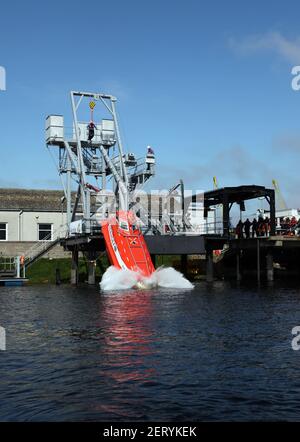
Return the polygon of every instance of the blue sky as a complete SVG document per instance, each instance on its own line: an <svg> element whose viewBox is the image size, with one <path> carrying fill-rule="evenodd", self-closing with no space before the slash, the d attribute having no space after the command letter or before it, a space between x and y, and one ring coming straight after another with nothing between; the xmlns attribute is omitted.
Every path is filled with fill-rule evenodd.
<svg viewBox="0 0 300 442"><path fill-rule="evenodd" d="M300 183L298 168L300 156L300 93L291 89L291 70L294 65L300 65L300 35L299 24L300 6L296 1L284 2L257 1L247 2L230 1L164 0L90 1L86 4L78 1L54 1L43 3L31 0L6 2L0 6L0 65L5 67L7 74L7 90L0 93L0 142L1 162L0 187L59 188L60 184L56 171L44 143L44 121L47 114L58 113L70 117L69 94L70 89L100 91L116 94L126 150L142 155L148 143L153 147L158 159L157 175L152 184L153 188L170 187L180 178L184 179L189 189L211 189L212 177L216 174L220 185L259 184L271 186L271 178L277 178L290 205L300 206L298 191Z"/></svg>

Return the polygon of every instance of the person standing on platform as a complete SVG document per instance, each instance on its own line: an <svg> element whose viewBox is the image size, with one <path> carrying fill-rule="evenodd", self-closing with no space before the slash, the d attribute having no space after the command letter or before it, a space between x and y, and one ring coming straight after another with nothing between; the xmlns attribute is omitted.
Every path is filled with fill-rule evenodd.
<svg viewBox="0 0 300 442"><path fill-rule="evenodd" d="M243 222L240 220L236 226L236 234L238 238L238 239L242 239L243 237Z"/></svg>
<svg viewBox="0 0 300 442"><path fill-rule="evenodd" d="M258 237L258 220L257 222L256 218L254 218L252 224L252 238L257 237Z"/></svg>
<svg viewBox="0 0 300 442"><path fill-rule="evenodd" d="M264 235L265 228L264 223L264 219L261 215L258 220L258 235L256 236L260 236L260 237Z"/></svg>
<svg viewBox="0 0 300 442"><path fill-rule="evenodd" d="M88 140L90 143L93 139L95 135L95 130L97 130L97 128L95 124L94 125L93 121L90 121L90 122L87 127L88 131Z"/></svg>
<svg viewBox="0 0 300 442"><path fill-rule="evenodd" d="M244 224L245 235L246 239L250 238L250 228L252 224L249 219L250 218L247 218Z"/></svg>

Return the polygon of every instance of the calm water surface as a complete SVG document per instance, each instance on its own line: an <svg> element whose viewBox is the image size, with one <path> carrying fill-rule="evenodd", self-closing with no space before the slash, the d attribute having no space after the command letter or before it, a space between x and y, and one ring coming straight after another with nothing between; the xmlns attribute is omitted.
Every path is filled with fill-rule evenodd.
<svg viewBox="0 0 300 442"><path fill-rule="evenodd" d="M171 290L135 291L101 294L94 288L83 287L79 288L42 286L11 288L0 287L0 325L7 329L7 351L0 351L0 421L143 420L300 420L300 353L291 349L291 329L300 323L300 288L237 288L221 281L210 286L200 282L193 291Z"/></svg>

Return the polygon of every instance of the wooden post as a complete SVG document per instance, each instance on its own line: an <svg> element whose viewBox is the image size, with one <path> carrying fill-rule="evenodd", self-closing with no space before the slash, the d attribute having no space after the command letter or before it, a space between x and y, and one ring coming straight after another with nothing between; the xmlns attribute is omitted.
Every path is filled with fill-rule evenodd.
<svg viewBox="0 0 300 442"><path fill-rule="evenodd" d="M71 270L71 284L73 285L77 285L78 283L78 251L75 247L72 251L72 255Z"/></svg>
<svg viewBox="0 0 300 442"><path fill-rule="evenodd" d="M214 278L213 259L213 251L211 250L207 250L206 255L206 281L209 282L213 282Z"/></svg>
<svg viewBox="0 0 300 442"><path fill-rule="evenodd" d="M260 241L261 240L257 239L257 281L259 285L260 283L261 274L260 261Z"/></svg>
<svg viewBox="0 0 300 442"><path fill-rule="evenodd" d="M267 275L267 281L270 282L274 281L274 276L273 259L273 254L270 252L269 251L266 257Z"/></svg>
<svg viewBox="0 0 300 442"><path fill-rule="evenodd" d="M181 270L184 275L187 275L187 270L188 256L186 255L181 255Z"/></svg>
<svg viewBox="0 0 300 442"><path fill-rule="evenodd" d="M55 279L56 285L60 285L61 283L60 269L58 268L56 268L55 273Z"/></svg>
<svg viewBox="0 0 300 442"><path fill-rule="evenodd" d="M240 250L238 249L236 253L236 277L237 281L241 281L242 278L240 268Z"/></svg>

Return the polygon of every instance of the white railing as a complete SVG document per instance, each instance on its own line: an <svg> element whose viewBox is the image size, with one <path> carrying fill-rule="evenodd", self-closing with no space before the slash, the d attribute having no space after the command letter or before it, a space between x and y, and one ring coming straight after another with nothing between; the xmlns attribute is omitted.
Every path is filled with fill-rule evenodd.
<svg viewBox="0 0 300 442"><path fill-rule="evenodd" d="M164 214L161 219L155 217L150 219L151 228L156 230L162 235L175 234L179 234L184 232L185 234L204 235L223 235L224 230L222 221L204 222L200 224L194 224L189 220L185 220L184 226L182 220L177 219L173 220L171 216ZM141 230L149 230L146 223Z"/></svg>
<svg viewBox="0 0 300 442"><path fill-rule="evenodd" d="M35 257L41 254L49 248L56 241L61 238L65 237L68 230L66 223L65 225L61 225L58 229L53 232L51 232L41 240L37 241L30 249L28 249L24 255L24 259L25 263L29 261Z"/></svg>
<svg viewBox="0 0 300 442"><path fill-rule="evenodd" d="M12 257L4 257L0 256L0 271L15 271L16 269L16 258Z"/></svg>

